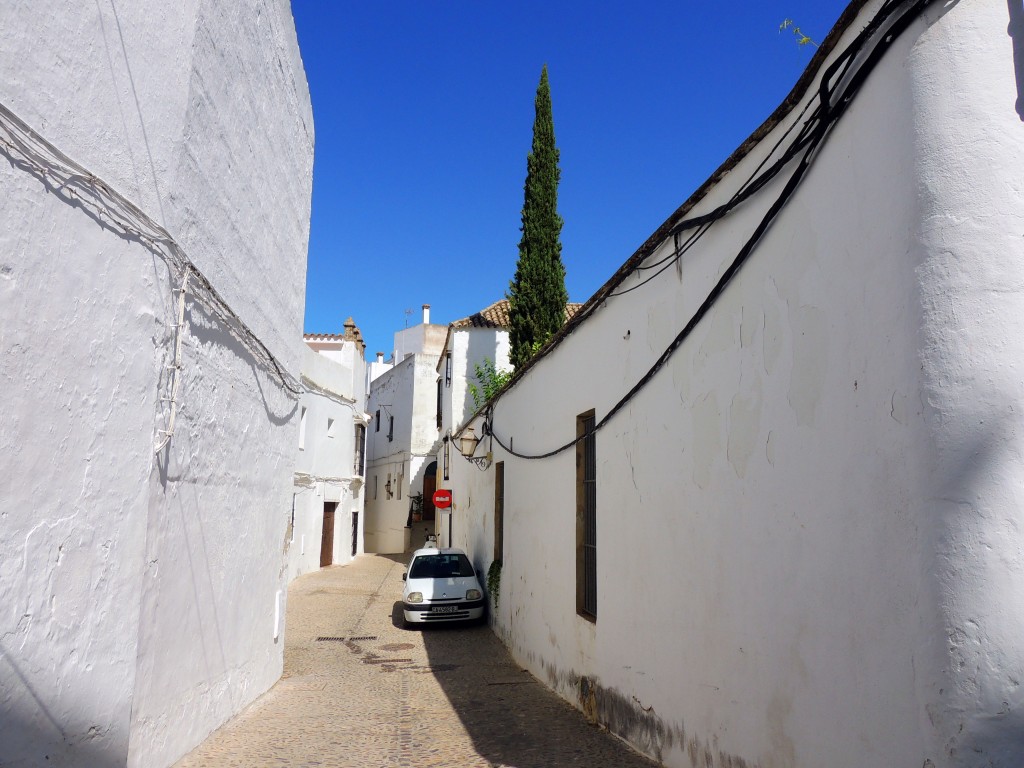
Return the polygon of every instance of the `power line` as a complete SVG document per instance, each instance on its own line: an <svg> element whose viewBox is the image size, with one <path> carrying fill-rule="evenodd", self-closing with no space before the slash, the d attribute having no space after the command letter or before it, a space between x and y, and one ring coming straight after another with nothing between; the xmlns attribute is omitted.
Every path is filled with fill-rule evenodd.
<svg viewBox="0 0 1024 768"><path fill-rule="evenodd" d="M784 187L735 257L688 322L643 376L593 427L592 434L603 427L651 381L714 305L750 256L763 236L799 186L831 130L846 111L873 69L892 45L933 0L888 0L848 47L827 67L818 82L818 102L808 102L800 116L804 115L811 104L816 104L811 116L785 151L763 174L758 174L764 162L730 200L709 213L682 221L673 227L669 234L676 240L676 249L658 272L643 281L641 285L656 277L683 255L677 238L684 230L697 229L701 234L758 191L796 159L796 164ZM582 435L554 449L542 453L530 454L515 451L493 431L495 401L485 410L483 430L509 454L518 458L532 460L548 458L557 455L574 446L588 435ZM799 122L799 118L783 136L783 140ZM621 295L626 291L609 294L606 299ZM777 142L768 157L779 147ZM871 46L861 58L869 42Z"/></svg>
<svg viewBox="0 0 1024 768"><path fill-rule="evenodd" d="M0 104L0 146L13 166L28 172L40 180L46 189L73 206L77 206L103 227L116 233L122 238L139 242L164 261L183 285L179 298L183 308L185 279L190 283L189 296L204 306L252 356L263 368L272 372L282 388L297 398L304 390L302 386L227 302L167 230L105 181L69 157L26 123L4 104ZM170 401L172 405L169 429L160 431L166 436L156 447L158 453L167 443L172 435L181 365L180 352L183 320L179 319L176 329L174 372Z"/></svg>

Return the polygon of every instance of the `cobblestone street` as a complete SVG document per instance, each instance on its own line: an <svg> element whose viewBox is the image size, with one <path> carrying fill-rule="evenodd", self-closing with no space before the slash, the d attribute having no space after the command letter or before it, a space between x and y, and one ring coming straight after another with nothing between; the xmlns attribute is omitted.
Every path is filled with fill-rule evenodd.
<svg viewBox="0 0 1024 768"><path fill-rule="evenodd" d="M585 719L513 662L500 642L486 626L448 628L433 626L413 631L402 630L400 602L404 557L365 555L345 566L332 567L297 578L289 589L284 675L277 685L177 764L177 768L284 766L356 767L379 766L447 766L529 768L572 765L615 768L650 768L655 765Z"/></svg>

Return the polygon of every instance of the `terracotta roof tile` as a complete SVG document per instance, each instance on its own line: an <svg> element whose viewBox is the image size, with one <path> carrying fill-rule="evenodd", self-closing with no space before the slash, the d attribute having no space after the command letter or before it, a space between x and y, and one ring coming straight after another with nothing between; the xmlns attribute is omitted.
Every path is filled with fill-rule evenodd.
<svg viewBox="0 0 1024 768"><path fill-rule="evenodd" d="M453 329L459 329L472 327L485 328L494 328L509 329L509 299L502 299L470 316L455 321L450 324ZM566 305L567 319L575 315L583 304L577 303L571 303Z"/></svg>
<svg viewBox="0 0 1024 768"><path fill-rule="evenodd" d="M327 333L306 333L302 335L305 342L313 342L354 341L366 346L360 330L356 325L352 317L349 317L344 324L345 331L343 334Z"/></svg>

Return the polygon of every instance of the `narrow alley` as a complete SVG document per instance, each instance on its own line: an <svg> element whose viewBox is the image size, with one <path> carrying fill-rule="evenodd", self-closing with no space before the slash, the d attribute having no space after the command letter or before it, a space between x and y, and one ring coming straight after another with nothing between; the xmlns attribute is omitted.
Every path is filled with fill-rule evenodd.
<svg viewBox="0 0 1024 768"><path fill-rule="evenodd" d="M346 565L326 568L297 578L289 589L284 675L277 685L176 764L178 768L218 768L230 766L360 766L446 766L528 768L571 765L648 768L654 764L587 720L516 664L487 626L437 627L408 631L401 627L402 556L364 555Z"/></svg>

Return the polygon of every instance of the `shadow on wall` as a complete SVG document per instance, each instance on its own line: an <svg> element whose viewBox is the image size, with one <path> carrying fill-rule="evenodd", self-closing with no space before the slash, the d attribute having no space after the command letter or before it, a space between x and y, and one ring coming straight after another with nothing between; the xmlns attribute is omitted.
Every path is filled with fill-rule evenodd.
<svg viewBox="0 0 1024 768"><path fill-rule="evenodd" d="M1015 109L1020 119L1024 122L1024 2L1020 0L1007 0L1009 17L1008 33L1012 40L1013 50L1013 59L1017 92L1017 98L1015 104Z"/></svg>
<svg viewBox="0 0 1024 768"><path fill-rule="evenodd" d="M253 373L254 382L258 390L269 421L275 426L283 426L292 420L298 408L298 397L292 394L285 394L279 383L274 385L278 391L278 409L280 413L275 412L262 386L260 368L252 354L231 330L234 321L230 318L213 315L200 305L192 304L187 307L186 316L186 325L191 336L201 344L219 345L247 364Z"/></svg>
<svg viewBox="0 0 1024 768"><path fill-rule="evenodd" d="M0 643L0 689L3 693L3 700L0 704L0 767L11 768L46 765L56 767L89 766L93 768L123 768L127 759L127 740L125 733L113 733L113 724L106 722L92 723L83 730L80 726L72 731L69 723L61 721L40 697L18 665L7 647ZM89 723L95 709L84 702L71 715L80 723Z"/></svg>
<svg viewBox="0 0 1024 768"><path fill-rule="evenodd" d="M944 632L941 663L948 675L942 720L935 723L947 740L945 746L951 758L963 754L974 755L977 765L1020 766L1024 752L1024 694L1020 682L1024 654L1018 641L1004 639L1013 637L1023 613L1019 597L1019 578L1024 566L1019 554L1024 541L1016 523L1017 510L1001 501L1006 479L1018 475L1019 455L1018 419L1014 418L1015 397L1007 395L996 409L972 414L964 420L975 424L974 430L940 450L933 467L939 485L931 502L935 513L943 516L931 546L939 579L936 597Z"/></svg>
<svg viewBox="0 0 1024 768"><path fill-rule="evenodd" d="M231 318L213 315L200 305L190 302L186 305L185 324L188 336L198 347L220 346L232 355L227 364L231 364L236 359L248 366L252 373L254 386L258 393L269 423L277 428L286 425L294 418L299 406L298 398L284 390L279 381L275 381L272 373L263 369L252 353L231 329L234 322ZM190 345L186 343L183 348L186 358L182 364L182 373L186 378L182 391L187 387L189 374L201 369L216 382L235 376L234 371L217 370L217 362L208 355L188 354ZM157 462L161 486L167 491L169 482L176 482L183 479L182 475L171 475L169 468L169 456L174 437L158 456ZM169 369L165 369L161 376L158 391L170 391ZM179 410L180 425L184 429L185 422L183 415ZM210 388L210 378L202 385L205 390ZM187 472L187 464L181 471ZM269 384L270 393L266 388Z"/></svg>

